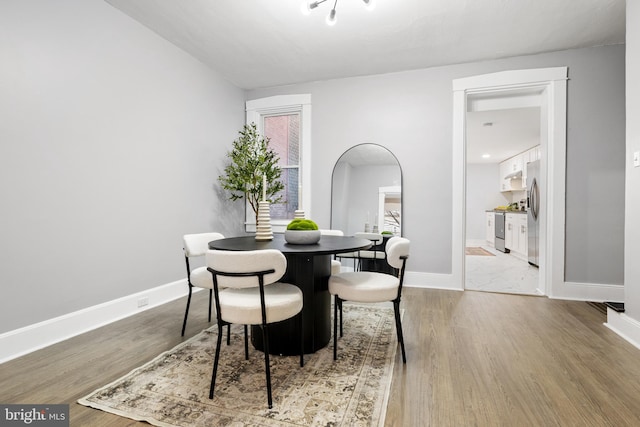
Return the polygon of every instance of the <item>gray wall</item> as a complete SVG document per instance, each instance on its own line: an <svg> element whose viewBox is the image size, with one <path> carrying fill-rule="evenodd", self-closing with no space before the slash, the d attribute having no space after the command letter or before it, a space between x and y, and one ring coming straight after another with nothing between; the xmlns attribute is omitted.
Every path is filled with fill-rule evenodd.
<svg viewBox="0 0 640 427"><path fill-rule="evenodd" d="M590 49L599 53L597 59L572 54L575 66L570 66L569 75L567 164L566 211L566 272L565 277L566 281L623 285L624 281L624 216L625 104L625 78L624 45L615 47ZM590 83L582 86L581 81Z"/></svg>
<svg viewBox="0 0 640 427"><path fill-rule="evenodd" d="M627 41L626 50L626 103L627 110L626 133L627 146L626 155L627 174L626 172L625 255L625 314L640 322L640 220L640 168L634 168L632 160L633 152L640 151L640 91L640 82L638 78L640 74L640 28L637 24L640 20L640 3L636 1L629 1L626 6L627 22L626 37Z"/></svg>
<svg viewBox="0 0 640 427"><path fill-rule="evenodd" d="M221 79L205 66L101 0L7 0L0 2L0 192L1 196L0 247L0 287L0 333L185 278L181 236L185 233L215 230L234 235L242 231L237 205L229 206L218 196L215 182L225 160L224 154L244 122L244 92Z"/></svg>
<svg viewBox="0 0 640 427"><path fill-rule="evenodd" d="M624 64L625 46L619 45L563 51L545 54L380 75L326 81L249 91L247 100L280 94L311 93L313 109L312 146L322 148L313 150L312 216L320 223L329 224L330 188L329 183L333 166L341 153L353 145L365 142L383 144L397 156L403 171L404 222L403 234L412 240L412 257L409 270L436 273L451 273L452 195L452 79L506 70L563 66L569 66L568 96L566 280L577 282L619 284L623 283L624 159Z"/></svg>

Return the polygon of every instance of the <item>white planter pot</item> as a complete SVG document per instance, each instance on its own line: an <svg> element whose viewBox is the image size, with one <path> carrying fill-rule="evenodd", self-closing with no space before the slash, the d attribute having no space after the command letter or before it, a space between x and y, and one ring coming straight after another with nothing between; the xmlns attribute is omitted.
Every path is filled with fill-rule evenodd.
<svg viewBox="0 0 640 427"><path fill-rule="evenodd" d="M321 236L320 230L285 230L284 237L286 242L290 244L298 244L302 245L315 244L320 240Z"/></svg>

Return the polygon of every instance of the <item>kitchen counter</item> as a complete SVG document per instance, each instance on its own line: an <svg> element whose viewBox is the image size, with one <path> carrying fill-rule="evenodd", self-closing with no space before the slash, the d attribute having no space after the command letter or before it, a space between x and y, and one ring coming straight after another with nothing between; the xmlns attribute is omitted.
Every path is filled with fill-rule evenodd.
<svg viewBox="0 0 640 427"><path fill-rule="evenodd" d="M489 210L486 210L486 212L497 212L504 213L521 214L527 214L527 211L511 210L500 210L493 209Z"/></svg>

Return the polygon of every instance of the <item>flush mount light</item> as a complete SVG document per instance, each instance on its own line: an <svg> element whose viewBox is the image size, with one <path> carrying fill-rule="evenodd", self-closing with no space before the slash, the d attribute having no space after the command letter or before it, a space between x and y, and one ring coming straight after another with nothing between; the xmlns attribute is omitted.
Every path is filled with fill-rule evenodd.
<svg viewBox="0 0 640 427"><path fill-rule="evenodd" d="M482 158L486 159L490 158L490 154L482 154Z"/></svg>
<svg viewBox="0 0 640 427"><path fill-rule="evenodd" d="M321 4L328 0L320 0L312 1L306 0L302 3L302 7L301 9L303 14L308 15ZM337 21L336 16L336 9L338 0L334 0L334 5L326 19L327 25L331 26L335 25ZM375 6L375 0L362 0L367 10L373 10Z"/></svg>

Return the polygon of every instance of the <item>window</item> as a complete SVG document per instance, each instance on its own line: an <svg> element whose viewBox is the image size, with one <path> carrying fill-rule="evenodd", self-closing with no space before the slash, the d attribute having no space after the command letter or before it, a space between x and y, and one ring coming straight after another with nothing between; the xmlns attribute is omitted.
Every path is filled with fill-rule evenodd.
<svg viewBox="0 0 640 427"><path fill-rule="evenodd" d="M269 146L278 153L280 160L278 164L282 170L282 175L281 180L286 188L280 195L284 203L271 204L271 220L292 219L299 203L299 173L300 167L299 163L300 157L300 117L299 113L289 113L286 114L263 116L263 135L269 138Z"/></svg>
<svg viewBox="0 0 640 427"><path fill-rule="evenodd" d="M259 132L270 139L269 146L277 152L280 159L279 165L282 169L281 179L285 187L281 195L284 202L271 205L271 224L274 232L283 232L290 221L294 216L294 210L303 209L310 218L310 131L311 112L310 95L284 95L247 101L246 106L246 124L255 123ZM246 231L255 231L255 218L250 207L246 208Z"/></svg>

